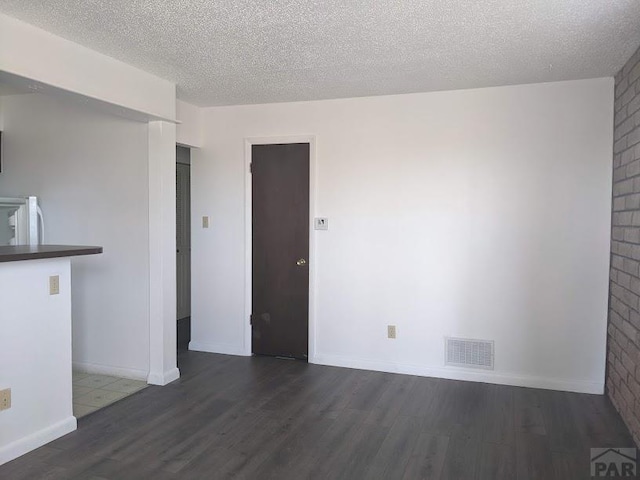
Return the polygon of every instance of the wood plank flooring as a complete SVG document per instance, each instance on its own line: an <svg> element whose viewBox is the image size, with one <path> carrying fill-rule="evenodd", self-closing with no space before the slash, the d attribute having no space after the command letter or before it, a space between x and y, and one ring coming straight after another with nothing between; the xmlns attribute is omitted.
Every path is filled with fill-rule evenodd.
<svg viewBox="0 0 640 480"><path fill-rule="evenodd" d="M481 479L554 480L589 479L589 448L634 446L630 434L606 397L335 368L264 357L236 357L183 351L179 357L182 378L167 387L150 387L104 409L79 420L78 430L0 468L1 480L63 479L122 480L132 479L322 479Z"/></svg>

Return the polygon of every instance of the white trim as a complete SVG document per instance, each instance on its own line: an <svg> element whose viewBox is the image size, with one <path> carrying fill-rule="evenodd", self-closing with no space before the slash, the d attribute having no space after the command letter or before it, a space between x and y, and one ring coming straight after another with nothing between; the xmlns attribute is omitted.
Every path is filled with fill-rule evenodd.
<svg viewBox="0 0 640 480"><path fill-rule="evenodd" d="M71 416L64 420L55 424L40 430L0 448L0 466L44 445L77 429L77 421L75 417Z"/></svg>
<svg viewBox="0 0 640 480"><path fill-rule="evenodd" d="M246 350L244 345L240 345L216 343L215 344L209 343L204 343L191 341L189 344L189 350L194 351L230 355L247 356ZM252 355L250 351L248 355Z"/></svg>
<svg viewBox="0 0 640 480"><path fill-rule="evenodd" d="M316 170L317 166L316 155L316 135L292 135L290 136L264 137L245 137L245 144L245 290L244 355L251 355L251 334L250 317L251 313L252 271L252 181L250 168L252 145L284 144L291 143L309 143L309 171L310 175L309 206L309 329L308 361L313 363L316 355L316 324L315 320L316 304L316 267L317 261L315 231L313 227L313 220L316 215L316 183L317 179Z"/></svg>
<svg viewBox="0 0 640 480"><path fill-rule="evenodd" d="M103 365L81 362L73 362L73 370L79 372L92 374L107 375L130 379L143 381L147 381L148 373L149 372L142 370L118 367L107 365Z"/></svg>
<svg viewBox="0 0 640 480"><path fill-rule="evenodd" d="M604 394L604 383L587 381L539 377L471 370L460 368L430 367L422 365L385 362L363 359L351 358L335 355L317 354L313 363L323 365L403 374L457 380L470 381L513 386L535 388L582 393L597 394Z"/></svg>
<svg viewBox="0 0 640 480"><path fill-rule="evenodd" d="M153 385L163 386L168 384L180 378L180 373L178 368L176 367L160 374L152 372L148 375L147 379L147 383Z"/></svg>

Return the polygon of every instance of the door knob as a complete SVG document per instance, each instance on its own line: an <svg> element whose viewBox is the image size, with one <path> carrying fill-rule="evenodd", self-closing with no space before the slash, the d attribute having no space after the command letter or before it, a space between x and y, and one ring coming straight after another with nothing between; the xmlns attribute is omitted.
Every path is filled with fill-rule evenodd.
<svg viewBox="0 0 640 480"><path fill-rule="evenodd" d="M296 264L299 266L304 266L306 264L306 260L303 258L301 258L297 260Z"/></svg>

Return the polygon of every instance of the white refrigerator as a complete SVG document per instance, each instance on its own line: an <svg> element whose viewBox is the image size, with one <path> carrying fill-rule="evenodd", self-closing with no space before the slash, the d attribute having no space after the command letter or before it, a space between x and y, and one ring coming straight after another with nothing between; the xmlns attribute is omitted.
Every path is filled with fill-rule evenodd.
<svg viewBox="0 0 640 480"><path fill-rule="evenodd" d="M0 197L0 245L36 245L44 243L44 224L42 212L39 206L37 197L33 196L27 197L18 197L12 198L4 197Z"/></svg>

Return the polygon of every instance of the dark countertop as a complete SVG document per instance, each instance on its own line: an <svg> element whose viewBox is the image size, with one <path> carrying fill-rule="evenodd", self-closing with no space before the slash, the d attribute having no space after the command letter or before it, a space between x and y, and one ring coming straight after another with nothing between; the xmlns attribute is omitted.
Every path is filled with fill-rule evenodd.
<svg viewBox="0 0 640 480"><path fill-rule="evenodd" d="M0 263L5 262L9 262L29 260L66 257L99 254L103 252L103 248L96 246L80 246L58 245L38 245L36 246L22 245L20 246L0 246Z"/></svg>

